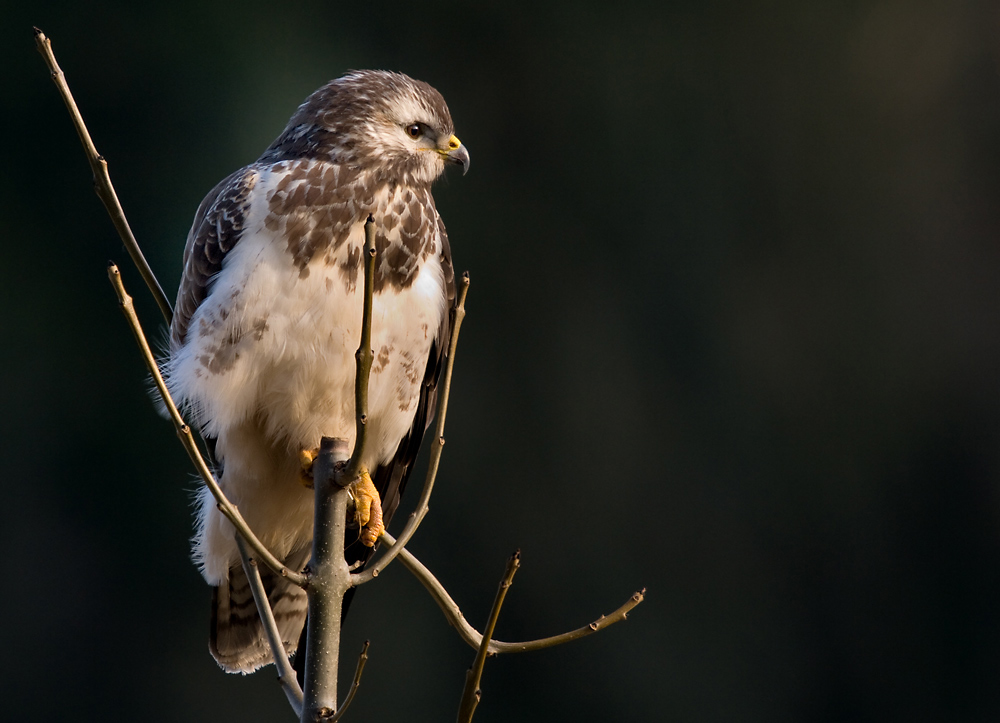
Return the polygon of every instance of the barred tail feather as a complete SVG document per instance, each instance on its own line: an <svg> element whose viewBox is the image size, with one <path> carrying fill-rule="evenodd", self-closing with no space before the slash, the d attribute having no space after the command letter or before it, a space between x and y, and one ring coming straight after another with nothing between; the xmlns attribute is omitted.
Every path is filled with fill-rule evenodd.
<svg viewBox="0 0 1000 723"><path fill-rule="evenodd" d="M213 589L212 611L209 649L219 665L227 672L249 674L274 661L253 597L248 579L239 565L229 570L229 579ZM282 641L289 656L295 652L307 613L307 597L304 590L262 567L261 575Z"/></svg>

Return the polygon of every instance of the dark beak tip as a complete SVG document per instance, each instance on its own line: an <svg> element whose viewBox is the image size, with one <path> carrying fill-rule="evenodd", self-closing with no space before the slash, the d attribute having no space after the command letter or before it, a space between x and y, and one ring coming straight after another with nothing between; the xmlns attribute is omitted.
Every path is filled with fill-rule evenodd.
<svg viewBox="0 0 1000 723"><path fill-rule="evenodd" d="M466 147L463 145L448 154L450 162L461 165L463 170L463 176L467 173L470 165L470 157Z"/></svg>

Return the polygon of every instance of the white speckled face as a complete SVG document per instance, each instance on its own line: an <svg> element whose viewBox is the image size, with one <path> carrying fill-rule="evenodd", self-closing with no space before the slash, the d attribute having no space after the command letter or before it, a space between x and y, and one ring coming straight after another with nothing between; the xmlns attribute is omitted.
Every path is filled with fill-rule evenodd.
<svg viewBox="0 0 1000 723"><path fill-rule="evenodd" d="M410 89L388 100L387 110L376 114L371 125L371 135L376 146L386 159L402 160L416 182L429 183L438 178L445 169L445 157L442 152L448 150L448 142L451 137L450 122L438 117L423 99Z"/></svg>

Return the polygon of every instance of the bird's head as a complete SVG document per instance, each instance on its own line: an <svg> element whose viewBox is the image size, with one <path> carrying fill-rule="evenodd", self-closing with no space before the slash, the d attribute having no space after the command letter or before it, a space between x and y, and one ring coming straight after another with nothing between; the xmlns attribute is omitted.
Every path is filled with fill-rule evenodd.
<svg viewBox="0 0 1000 723"><path fill-rule="evenodd" d="M447 165L457 164L466 172L470 162L468 151L455 134L450 113L441 93L428 84L398 73L366 70L353 71L321 88L311 95L293 117L285 131L272 148L282 147L283 138L300 148L309 147L311 156L325 155L335 162L367 169L384 178L408 184L429 184L441 175Z"/></svg>

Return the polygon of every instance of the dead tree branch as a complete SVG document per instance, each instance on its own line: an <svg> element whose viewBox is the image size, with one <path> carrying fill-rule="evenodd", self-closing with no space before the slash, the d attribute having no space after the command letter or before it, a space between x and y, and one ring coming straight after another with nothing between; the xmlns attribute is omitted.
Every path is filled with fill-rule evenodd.
<svg viewBox="0 0 1000 723"><path fill-rule="evenodd" d="M169 327L173 314L171 306L143 254L131 230L110 178L107 161L97 150L53 52L49 38L39 28L34 28L36 45L46 64L71 117L73 124L81 142L93 173L95 190L105 207L117 231L155 300Z"/></svg>

